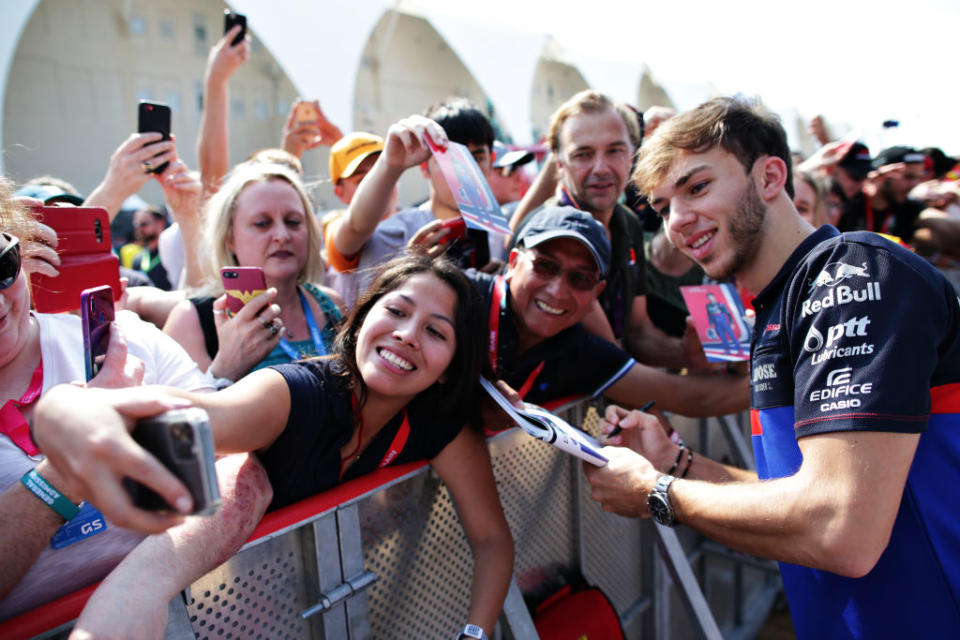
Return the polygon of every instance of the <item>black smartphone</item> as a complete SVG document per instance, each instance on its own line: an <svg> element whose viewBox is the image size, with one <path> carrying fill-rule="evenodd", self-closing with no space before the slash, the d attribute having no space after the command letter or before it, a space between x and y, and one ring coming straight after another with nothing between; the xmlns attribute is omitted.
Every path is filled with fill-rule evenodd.
<svg viewBox="0 0 960 640"><path fill-rule="evenodd" d="M159 142L169 140L171 129L171 111L169 106L163 103L147 101L139 101L138 106L138 133L159 132L164 136ZM162 173L170 163L164 163L149 170L150 173Z"/></svg>
<svg viewBox="0 0 960 640"><path fill-rule="evenodd" d="M186 486L193 499L193 510L190 515L212 515L220 509L221 501L215 467L214 443L207 413L202 409L192 408L172 410L154 417L138 420L131 434L135 441L154 456ZM175 511L156 491L126 477L123 483L135 506L150 511Z"/></svg>
<svg viewBox="0 0 960 640"><path fill-rule="evenodd" d="M235 13L226 8L224 11L224 35L237 24L241 25L241 29L231 42L231 46L235 46L243 41L246 35L247 19L244 14Z"/></svg>
<svg viewBox="0 0 960 640"><path fill-rule="evenodd" d="M86 380L90 381L99 371L104 360L109 342L110 330L110 324L114 319L114 305L112 288L108 285L83 290L81 294L81 304L80 308L82 325Z"/></svg>

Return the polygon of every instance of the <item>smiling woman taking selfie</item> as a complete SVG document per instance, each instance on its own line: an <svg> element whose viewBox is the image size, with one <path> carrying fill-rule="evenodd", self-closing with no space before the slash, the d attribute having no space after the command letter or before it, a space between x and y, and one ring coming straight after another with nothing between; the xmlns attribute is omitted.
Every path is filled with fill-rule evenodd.
<svg viewBox="0 0 960 640"><path fill-rule="evenodd" d="M342 300L334 291L317 285L323 278L324 266L320 253L320 232L307 195L299 176L283 165L246 161L235 168L205 208L203 239L206 279L204 286L190 300L180 303L171 313L163 330L182 345L201 368L211 374L222 388L250 371L271 365L328 353L341 315ZM221 267L261 267L268 291L254 297L232 318L227 317L224 290L220 274Z"/></svg>
<svg viewBox="0 0 960 640"><path fill-rule="evenodd" d="M468 622L492 630L506 595L513 564L513 541L499 501L486 444L476 429L463 426L477 416L477 382L483 361L484 317L478 296L463 274L447 259L411 254L388 263L359 302L338 334L331 356L277 366L255 372L216 394L189 394L174 390L142 390L139 396L60 387L39 411L36 437L54 456L54 462L78 482L108 465L118 478L130 474L128 465L138 464L124 423L136 416L163 410L163 397L185 398L208 412L218 452L257 451L274 488L273 508L284 506L386 465L428 459L453 496L474 555L474 573ZM84 490L94 503L106 502L111 483L84 485ZM155 487L169 500L176 498L176 483L157 474ZM120 510L133 510L127 501Z"/></svg>

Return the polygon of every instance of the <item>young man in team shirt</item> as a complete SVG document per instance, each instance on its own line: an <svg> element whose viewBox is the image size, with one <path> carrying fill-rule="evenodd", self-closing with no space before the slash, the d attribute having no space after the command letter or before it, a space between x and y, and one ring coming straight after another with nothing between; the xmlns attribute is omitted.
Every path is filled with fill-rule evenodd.
<svg viewBox="0 0 960 640"><path fill-rule="evenodd" d="M752 347L751 419L757 474L677 451L651 416L610 406L605 429L625 428L611 443L629 446L604 450L612 459L606 467L586 470L595 498L619 514L655 518L664 525L681 522L733 548L779 560L795 629L800 638L960 637L960 430L960 305L951 285L924 260L872 233L840 234L830 226L815 230L800 218L791 202L790 156L783 130L776 118L757 107L735 99L717 98L666 123L642 151L634 179L664 220L670 240L715 279L733 277L755 295L756 325ZM896 311L923 308L922 315Z"/></svg>

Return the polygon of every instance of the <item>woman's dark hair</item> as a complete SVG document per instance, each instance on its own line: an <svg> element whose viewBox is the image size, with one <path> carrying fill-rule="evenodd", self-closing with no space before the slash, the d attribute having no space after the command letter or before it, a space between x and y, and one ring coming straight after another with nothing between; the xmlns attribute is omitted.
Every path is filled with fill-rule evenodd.
<svg viewBox="0 0 960 640"><path fill-rule="evenodd" d="M470 421L477 415L476 409L478 380L484 361L484 306L479 294L455 264L445 257L432 258L420 252L412 252L384 264L368 290L362 295L337 334L333 347L334 370L347 379L349 388L359 390L359 407L366 402L367 391L358 367L356 351L358 333L370 310L383 296L397 289L413 276L423 273L431 274L450 286L456 294L457 302L454 316L456 348L445 375L446 383L437 382L421 394L430 394L430 404L436 407L437 415Z"/></svg>

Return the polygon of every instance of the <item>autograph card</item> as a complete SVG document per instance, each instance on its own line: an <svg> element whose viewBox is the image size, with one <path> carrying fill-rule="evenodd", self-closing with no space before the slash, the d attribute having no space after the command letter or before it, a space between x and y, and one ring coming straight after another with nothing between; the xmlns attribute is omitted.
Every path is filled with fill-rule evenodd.
<svg viewBox="0 0 960 640"><path fill-rule="evenodd" d="M744 307L733 285L729 284L686 286L680 288L687 307L694 320L707 361L729 362L750 360L750 349L751 329L744 316Z"/></svg>
<svg viewBox="0 0 960 640"><path fill-rule="evenodd" d="M464 220L468 226L499 234L511 234L508 222L480 169L468 148L462 144L450 142L445 150L441 148L428 139L428 143L444 177L449 186Z"/></svg>

